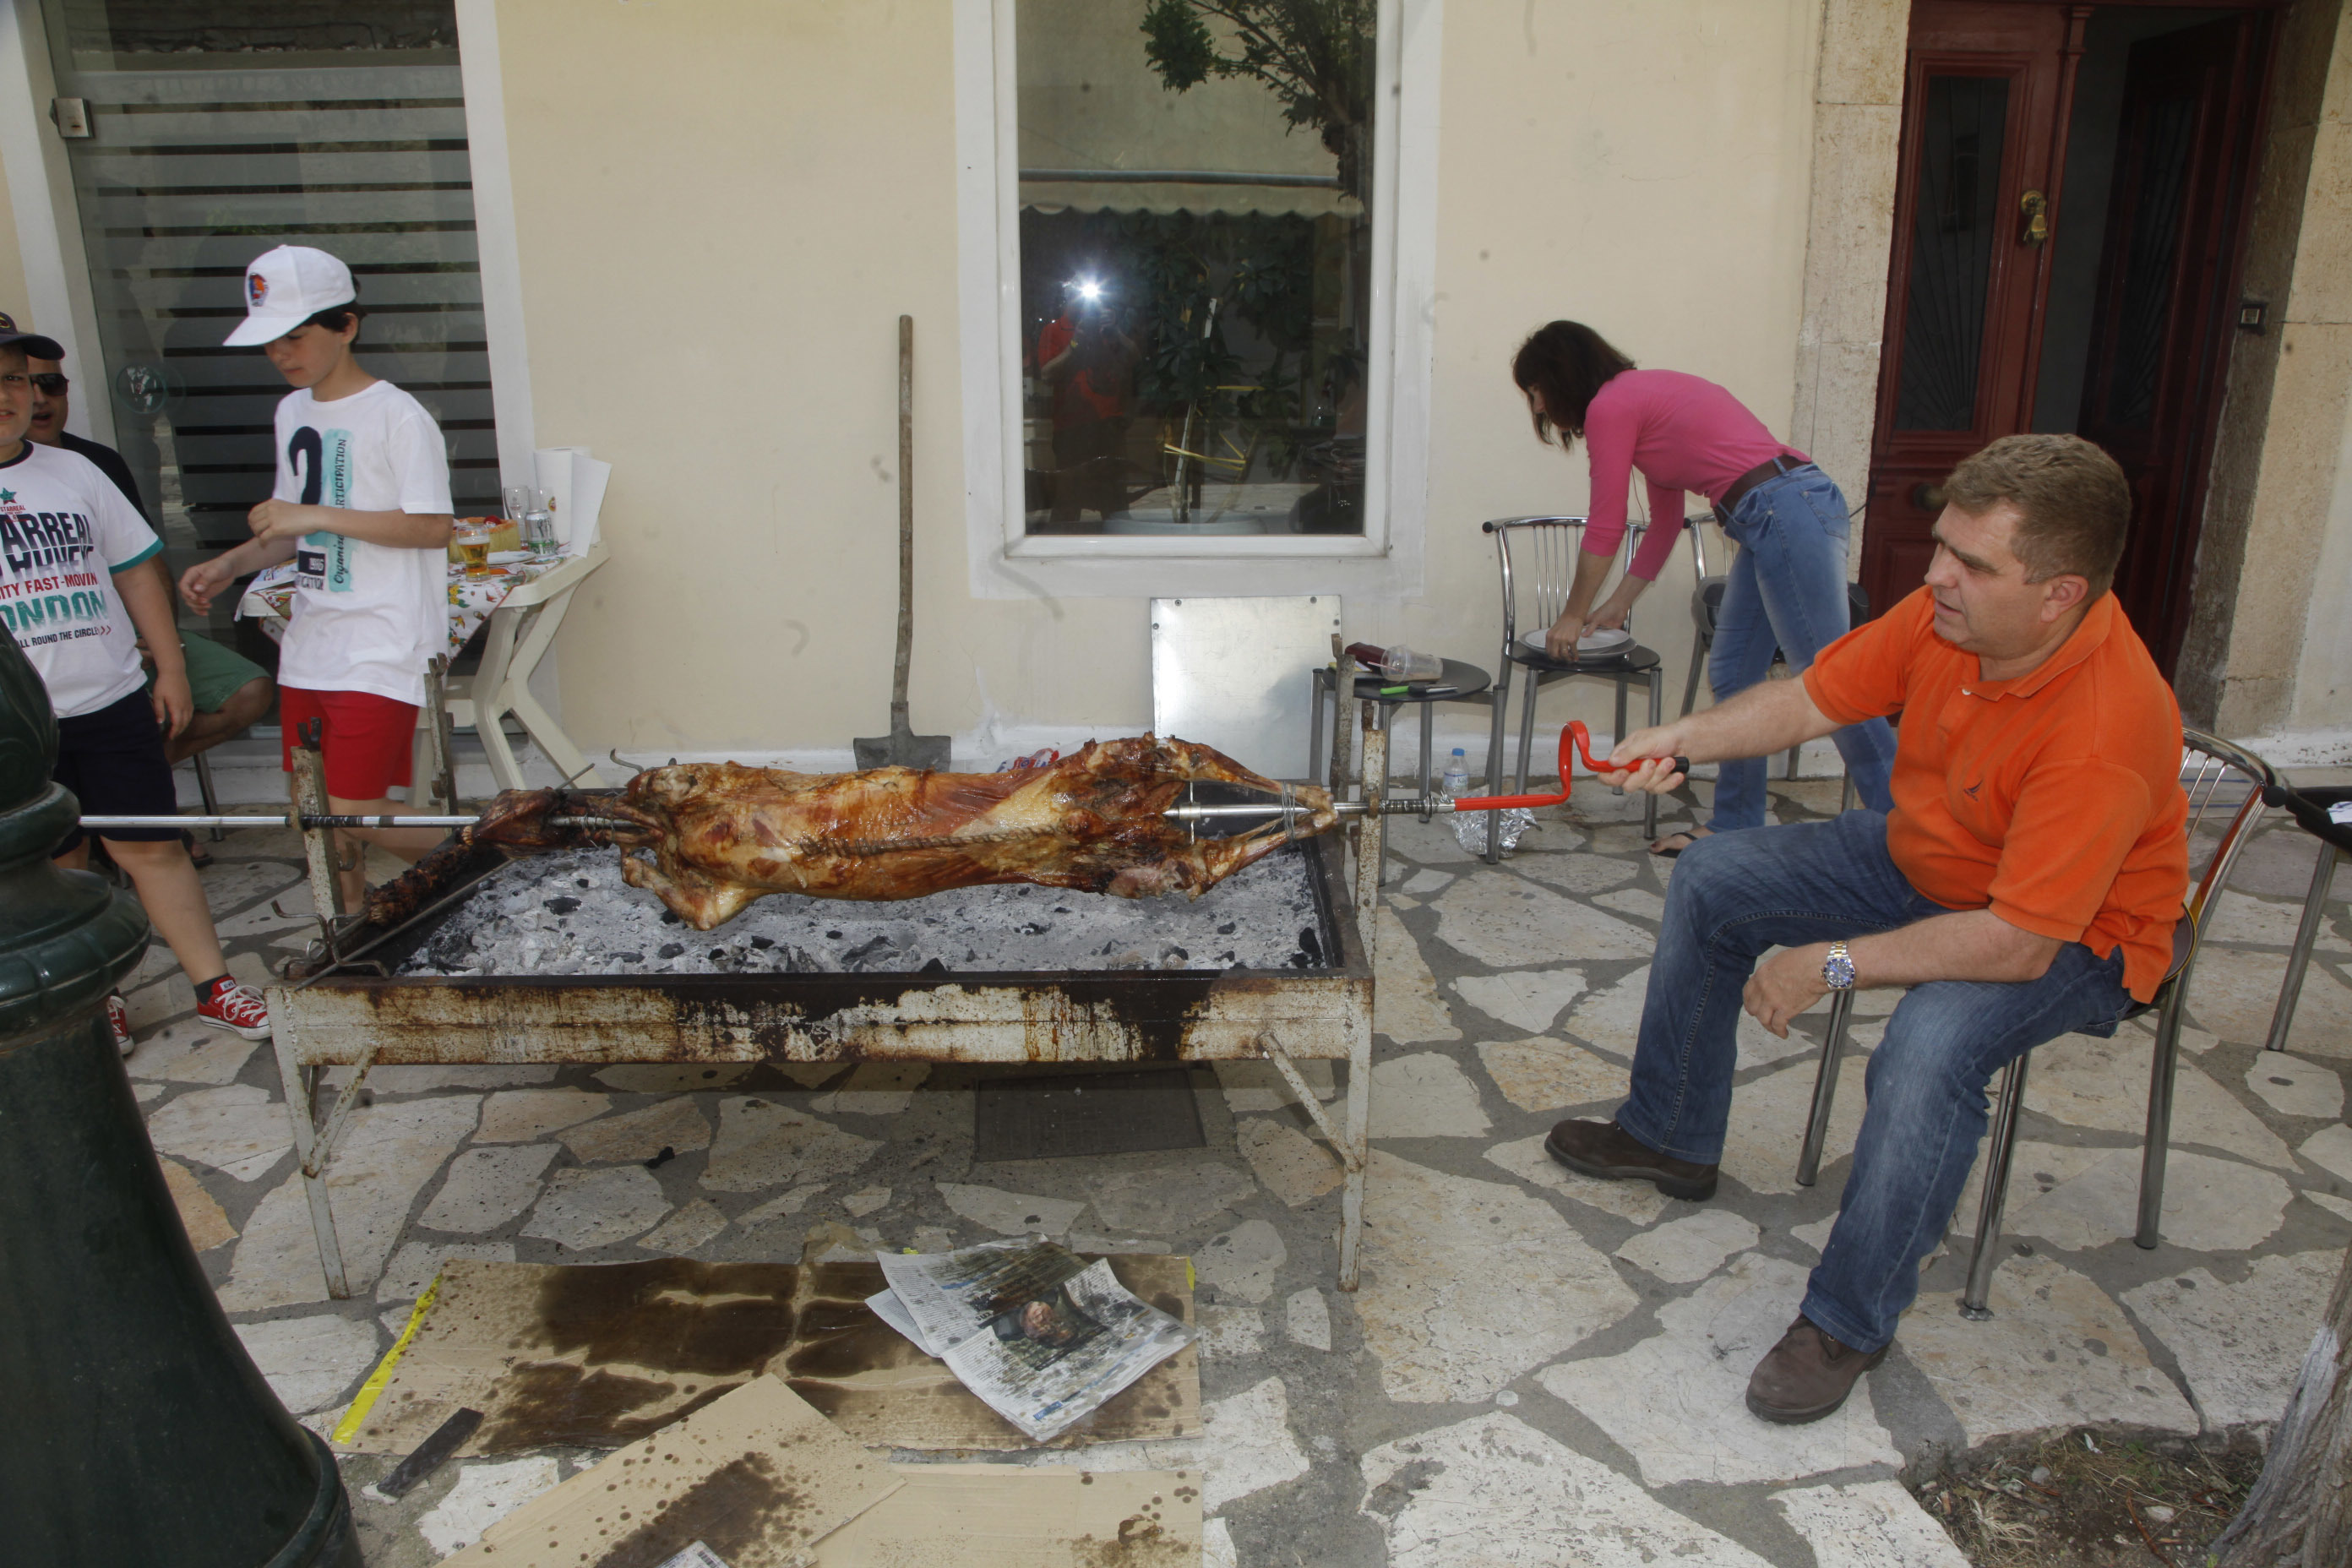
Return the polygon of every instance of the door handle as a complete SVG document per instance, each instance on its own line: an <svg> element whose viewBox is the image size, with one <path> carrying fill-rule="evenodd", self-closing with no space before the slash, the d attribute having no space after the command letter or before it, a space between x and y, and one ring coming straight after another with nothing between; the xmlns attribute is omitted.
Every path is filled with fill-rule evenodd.
<svg viewBox="0 0 2352 1568"><path fill-rule="evenodd" d="M1914 488L1911 496L1914 505L1923 512L1940 513L1948 502L1948 493L1942 486L1927 483L1921 483Z"/></svg>
<svg viewBox="0 0 2352 1568"><path fill-rule="evenodd" d="M2027 190L2022 195L2020 205L2021 214L2024 221L2020 243L2039 247L2046 244L2049 237L2048 200L2044 193L2039 190Z"/></svg>

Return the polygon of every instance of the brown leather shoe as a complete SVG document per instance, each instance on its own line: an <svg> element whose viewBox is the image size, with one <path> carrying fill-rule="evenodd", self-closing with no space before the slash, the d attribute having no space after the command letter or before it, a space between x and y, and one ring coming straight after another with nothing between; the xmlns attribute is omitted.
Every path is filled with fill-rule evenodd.
<svg viewBox="0 0 2352 1568"><path fill-rule="evenodd" d="M1746 1395L1747 1407L1759 1418L1780 1424L1805 1424L1828 1416L1841 1407L1863 1374L1883 1362L1891 1345L1865 1353L1848 1347L1800 1315L1782 1339L1755 1367Z"/></svg>
<svg viewBox="0 0 2352 1568"><path fill-rule="evenodd" d="M1718 1165L1690 1163L1652 1150L1613 1122L1570 1120L1557 1124L1546 1139L1546 1151L1559 1163L1580 1173L1603 1180L1635 1179L1651 1181L1664 1195L1700 1202L1713 1196L1717 1185Z"/></svg>

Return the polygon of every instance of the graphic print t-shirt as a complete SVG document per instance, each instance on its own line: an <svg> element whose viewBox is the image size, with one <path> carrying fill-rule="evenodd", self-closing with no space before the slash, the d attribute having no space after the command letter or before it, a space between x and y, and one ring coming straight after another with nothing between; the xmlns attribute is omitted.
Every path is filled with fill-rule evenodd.
<svg viewBox="0 0 2352 1568"><path fill-rule="evenodd" d="M44 680L56 716L68 719L97 711L140 689L143 683L134 626L112 583L112 574L143 563L161 550L160 542L113 483L88 460L73 453L26 441L19 457L0 466L0 616Z"/></svg>
<svg viewBox="0 0 2352 1568"><path fill-rule="evenodd" d="M422 704L425 663L446 647L446 580L445 550L392 547L322 530L301 537L296 552L297 589L290 625L282 642L279 681L307 689L367 692L401 701ZM377 382L358 393L322 404L303 388L282 398L276 414L278 500L362 510L440 515L453 511L446 457L438 426L413 396L389 383Z"/></svg>

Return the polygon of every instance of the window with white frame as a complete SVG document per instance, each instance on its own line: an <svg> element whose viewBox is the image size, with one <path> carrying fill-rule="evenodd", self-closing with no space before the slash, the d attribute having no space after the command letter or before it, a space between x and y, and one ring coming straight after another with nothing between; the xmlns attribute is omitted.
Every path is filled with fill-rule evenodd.
<svg viewBox="0 0 2352 1568"><path fill-rule="evenodd" d="M1442 0L955 0L960 300L965 495L971 590L981 596L1329 592L1412 595L1423 584ZM1250 27L1324 26L1338 19L1353 28L1354 46L1281 64ZM1327 98L1380 106L1341 124ZM1100 375L1076 349L1092 324ZM1360 71L1368 85L1312 89Z"/></svg>
<svg viewBox="0 0 2352 1568"><path fill-rule="evenodd" d="M1017 143L1017 231L1023 531L1027 534L1194 537L1363 533L1371 287L1377 5L1365 0L1013 0Z"/></svg>

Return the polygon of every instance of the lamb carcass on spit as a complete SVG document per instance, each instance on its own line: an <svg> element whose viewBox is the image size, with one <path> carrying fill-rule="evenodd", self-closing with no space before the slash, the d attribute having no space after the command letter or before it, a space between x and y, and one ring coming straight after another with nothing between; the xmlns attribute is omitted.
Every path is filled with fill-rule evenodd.
<svg viewBox="0 0 2352 1568"><path fill-rule="evenodd" d="M440 856L487 843L518 853L606 842L625 850L624 879L651 891L695 930L710 931L770 892L866 900L901 900L982 884L1024 882L1129 897L1181 892L1195 896L1292 838L1327 831L1339 821L1327 792L1307 785L1288 790L1295 809L1230 837L1199 837L1163 815L1193 784L1214 784L1282 798L1285 789L1205 746L1149 735L1094 743L1046 767L972 775L887 768L851 773L814 774L722 764L675 764L637 773L618 797L586 796L553 790L506 792ZM425 880L417 870L371 895L370 915L383 924L407 918Z"/></svg>

